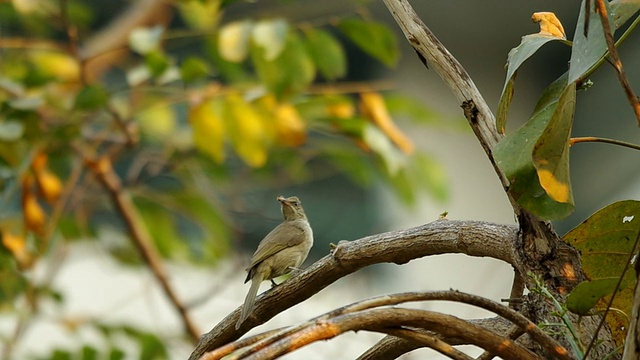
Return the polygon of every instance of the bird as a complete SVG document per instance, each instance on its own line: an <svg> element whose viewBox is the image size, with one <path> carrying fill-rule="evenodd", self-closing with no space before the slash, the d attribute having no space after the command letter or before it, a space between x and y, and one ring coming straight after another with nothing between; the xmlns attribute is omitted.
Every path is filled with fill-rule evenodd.
<svg viewBox="0 0 640 360"><path fill-rule="evenodd" d="M249 316L253 308L254 302L261 283L266 280L271 280L272 284L276 285L273 279L296 270L306 259L313 244L313 233L299 198L295 196L288 197L278 196L277 201L281 202L281 211L283 215L284 221L271 231L259 244L257 249L253 255L250 264L247 268L247 276L244 283L251 281L251 285L242 307L241 314L235 326L237 330Z"/></svg>

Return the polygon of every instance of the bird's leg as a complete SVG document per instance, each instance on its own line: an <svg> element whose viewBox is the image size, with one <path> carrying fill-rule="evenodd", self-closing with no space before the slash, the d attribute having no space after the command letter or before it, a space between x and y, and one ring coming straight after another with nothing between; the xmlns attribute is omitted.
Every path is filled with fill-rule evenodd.
<svg viewBox="0 0 640 360"><path fill-rule="evenodd" d="M297 267L291 266L287 269L291 271L290 272L291 277L297 276L297 275L303 271L303 269Z"/></svg>

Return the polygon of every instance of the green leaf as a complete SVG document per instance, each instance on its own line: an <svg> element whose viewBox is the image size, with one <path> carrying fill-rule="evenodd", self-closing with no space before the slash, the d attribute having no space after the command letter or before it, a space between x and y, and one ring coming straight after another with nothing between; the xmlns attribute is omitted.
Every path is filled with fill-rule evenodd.
<svg viewBox="0 0 640 360"><path fill-rule="evenodd" d="M370 159L365 156L361 150L350 144L344 144L331 142L327 142L319 145L321 147L323 156L327 157L329 164L336 167L351 179L354 183L364 187L371 185L375 175L375 169L372 165Z"/></svg>
<svg viewBox="0 0 640 360"><path fill-rule="evenodd" d="M390 175L392 177L396 176L401 169L406 165L406 157L396 148L388 137L376 126L370 123L366 123L362 136L362 139L369 147L372 150L381 157L385 165L386 170Z"/></svg>
<svg viewBox="0 0 640 360"><path fill-rule="evenodd" d="M122 360L126 358L126 353L122 350L118 348L112 348L109 353L108 360Z"/></svg>
<svg viewBox="0 0 640 360"><path fill-rule="evenodd" d="M81 350L81 360L94 360L98 359L98 351L93 347L86 345L84 345Z"/></svg>
<svg viewBox="0 0 640 360"><path fill-rule="evenodd" d="M55 349L53 353L50 358L50 360L72 360L73 358L72 354L68 351L63 350L59 349Z"/></svg>
<svg viewBox="0 0 640 360"><path fill-rule="evenodd" d="M571 83L565 90L558 101L558 104L548 124L533 149L533 159L540 184L550 198L556 202L574 205L569 172L569 143L575 108L576 94L576 83Z"/></svg>
<svg viewBox="0 0 640 360"><path fill-rule="evenodd" d="M252 39L255 44L264 50L264 59L267 61L272 61L280 55L285 48L289 26L285 20L281 19L271 19L257 22L253 27L252 32Z"/></svg>
<svg viewBox="0 0 640 360"><path fill-rule="evenodd" d="M318 29L308 28L304 31L307 38L307 47L310 55L322 76L328 80L334 80L345 76L347 69L347 59L342 45L328 32Z"/></svg>
<svg viewBox="0 0 640 360"><path fill-rule="evenodd" d="M622 274L624 268L632 252L636 251L633 247L640 231L640 201L628 200L614 203L598 211L565 235L563 239L581 252L582 267L586 277L594 284L588 285L579 285L574 291L577 295L570 294L575 298L570 309L582 315L592 308L597 300L612 293L616 281ZM613 306L630 314L632 296L631 291L634 283L635 275L629 268L622 283L621 289L628 296L616 296ZM585 300L576 299L581 296L589 298Z"/></svg>
<svg viewBox="0 0 640 360"><path fill-rule="evenodd" d="M512 98L514 90L514 84L516 73L519 67L541 47L545 44L551 41L564 39L550 35L537 33L523 36L520 44L509 51L507 63L507 75L498 106L498 111L496 125L498 132L504 134L508 111Z"/></svg>
<svg viewBox="0 0 640 360"><path fill-rule="evenodd" d="M567 87L563 76L548 86L544 92L536 110L530 119L514 133L507 136L500 141L494 150L494 154L497 164L509 180L509 191L516 201L527 210L544 219L558 219L566 216L573 211L573 204L557 202L550 198L540 184L536 169L533 163L533 149L538 140L544 132L549 122L558 108L559 99Z"/></svg>
<svg viewBox="0 0 640 360"><path fill-rule="evenodd" d="M97 85L88 85L81 90L76 97L75 102L75 108L78 110L92 110L97 109L103 106L107 103L109 99L109 95L105 89Z"/></svg>
<svg viewBox="0 0 640 360"><path fill-rule="evenodd" d="M153 77L158 77L162 75L171 65L169 60L163 52L159 51L151 51L146 53L144 58L146 66Z"/></svg>
<svg viewBox="0 0 640 360"><path fill-rule="evenodd" d="M615 28L617 29L621 27L627 21L640 10L640 1L616 0L612 0L609 4L612 16L614 20Z"/></svg>
<svg viewBox="0 0 640 360"><path fill-rule="evenodd" d="M251 57L257 73L261 81L265 83L268 89L273 92L280 98L296 94L307 88L315 78L315 66L304 45L295 33L290 32L287 38L287 42L285 48L278 57L272 60L268 60L266 54L265 49L259 46L251 46Z"/></svg>
<svg viewBox="0 0 640 360"><path fill-rule="evenodd" d="M396 65L400 54L396 38L392 31L385 25L381 23L352 18L343 20L338 24L338 28L352 41L366 53L379 60L388 67L392 67Z"/></svg>
<svg viewBox="0 0 640 360"><path fill-rule="evenodd" d="M607 47L601 20L599 14L595 12L595 1L591 1L591 6L589 20L588 37L584 37L585 11L586 0L583 0L581 5L573 41L568 80L569 83L574 82L584 75L587 71L603 57L607 51ZM611 27L611 32L615 31L614 28L614 22L611 16L611 11L608 1L604 1L605 6L609 15L609 20Z"/></svg>
<svg viewBox="0 0 640 360"><path fill-rule="evenodd" d="M162 341L157 337L149 333L145 333L140 339L141 351L139 360L153 360L168 359L168 353Z"/></svg>
<svg viewBox="0 0 640 360"><path fill-rule="evenodd" d="M584 316L589 315L591 309L595 307L599 300L603 297L612 294L618 281L618 277L612 278L603 278L592 281L586 281L577 285L569 295L566 304L569 311Z"/></svg>
<svg viewBox="0 0 640 360"><path fill-rule="evenodd" d="M183 61L180 68L181 78L185 83L189 83L206 78L211 72L208 64L200 58L196 57L189 57Z"/></svg>
<svg viewBox="0 0 640 360"><path fill-rule="evenodd" d="M23 294L28 283L24 275L17 271L15 267L15 261L3 246L0 246L0 277L3 281L0 281L0 310L4 310L12 307L15 299Z"/></svg>
<svg viewBox="0 0 640 360"><path fill-rule="evenodd" d="M410 175L415 188L424 189L437 201L443 202L447 200L449 196L449 183L446 171L442 165L433 158L425 154L418 153L414 155L411 163L409 167Z"/></svg>

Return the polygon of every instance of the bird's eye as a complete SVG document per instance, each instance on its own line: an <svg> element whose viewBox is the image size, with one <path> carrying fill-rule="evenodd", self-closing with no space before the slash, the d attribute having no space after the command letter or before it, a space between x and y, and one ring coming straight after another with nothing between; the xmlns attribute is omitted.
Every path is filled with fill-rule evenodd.
<svg viewBox="0 0 640 360"><path fill-rule="evenodd" d="M292 205L295 207L299 206L299 202L295 201L291 203L293 204Z"/></svg>

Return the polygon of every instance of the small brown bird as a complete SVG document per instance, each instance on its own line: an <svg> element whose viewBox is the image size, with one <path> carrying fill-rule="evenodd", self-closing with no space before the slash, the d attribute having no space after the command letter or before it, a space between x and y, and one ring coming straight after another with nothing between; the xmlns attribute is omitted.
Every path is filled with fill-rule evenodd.
<svg viewBox="0 0 640 360"><path fill-rule="evenodd" d="M275 285L274 278L288 273L300 266L306 258L313 243L313 237L312 230L302 207L300 200L295 196L287 198L280 196L276 199L280 202L284 221L270 232L260 243L251 260L251 264L247 269L248 273L245 283L251 280L251 286L245 300L240 317L235 326L237 330L248 317L252 309L260 284L265 280L270 280Z"/></svg>

